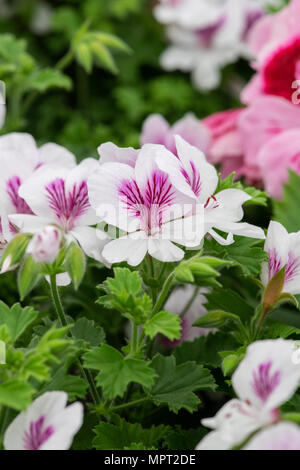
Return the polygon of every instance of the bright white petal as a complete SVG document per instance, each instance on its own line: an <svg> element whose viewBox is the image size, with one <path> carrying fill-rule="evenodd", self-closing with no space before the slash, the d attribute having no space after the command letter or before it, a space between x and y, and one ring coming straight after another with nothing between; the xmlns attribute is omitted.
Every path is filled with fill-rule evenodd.
<svg viewBox="0 0 300 470"><path fill-rule="evenodd" d="M102 255L103 248L111 239L103 232L104 237L97 236L97 229L92 227L85 227L79 226L70 232L79 243L86 255L102 263L106 264L106 262Z"/></svg>
<svg viewBox="0 0 300 470"><path fill-rule="evenodd" d="M300 450L300 428L296 424L289 422L282 422L270 427L266 428L255 435L247 444L243 449L244 450Z"/></svg>
<svg viewBox="0 0 300 470"><path fill-rule="evenodd" d="M73 168L76 164L76 159L74 155L68 150L62 146L58 145L54 143L47 143L39 148L39 159L41 163L53 166L59 166L67 168Z"/></svg>
<svg viewBox="0 0 300 470"><path fill-rule="evenodd" d="M148 244L148 251L151 256L156 259L163 262L173 262L180 261L184 256L184 251L172 243L171 241L167 240L158 239L150 238Z"/></svg>
<svg viewBox="0 0 300 470"><path fill-rule="evenodd" d="M132 266L136 266L140 264L144 258L147 252L148 246L148 241L146 236L143 232L139 232L139 233L124 237L119 238L110 242L105 246L103 250L102 255L107 262L112 264L121 262L125 261Z"/></svg>
<svg viewBox="0 0 300 470"><path fill-rule="evenodd" d="M103 144L98 147L98 152L100 156L100 164L111 162L127 164L134 168L138 154L138 151L131 147L127 148L120 148L110 142L108 142Z"/></svg>

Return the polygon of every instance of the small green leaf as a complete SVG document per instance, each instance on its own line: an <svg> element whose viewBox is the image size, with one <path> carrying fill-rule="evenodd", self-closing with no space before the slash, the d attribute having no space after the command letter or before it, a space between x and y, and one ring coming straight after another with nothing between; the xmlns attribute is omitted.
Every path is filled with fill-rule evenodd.
<svg viewBox="0 0 300 470"><path fill-rule="evenodd" d="M112 73L114 74L118 73L118 69L116 65L112 55L109 50L109 49L99 42L97 41L92 41L91 44L91 48L96 57L100 63Z"/></svg>
<svg viewBox="0 0 300 470"><path fill-rule="evenodd" d="M101 32L99 33L94 33L94 37L103 44L108 47L116 49L122 51L126 53L131 53L132 51L130 47L122 40L116 36L111 34Z"/></svg>
<svg viewBox="0 0 300 470"><path fill-rule="evenodd" d="M61 88L69 91L72 87L72 82L70 78L62 73L58 70L49 68L44 68L46 69L38 70L34 71L27 79L28 83L28 89L36 90L41 93L43 93L50 89L55 88Z"/></svg>
<svg viewBox="0 0 300 470"><path fill-rule="evenodd" d="M10 308L0 300L0 325L4 324L8 328L12 341L15 342L21 335L30 324L37 318L38 314L32 307L28 307L22 308L20 304L15 304Z"/></svg>
<svg viewBox="0 0 300 470"><path fill-rule="evenodd" d="M88 43L82 42L76 47L75 54L76 58L78 62L84 69L87 73L91 73L93 65L93 57L91 49Z"/></svg>
<svg viewBox="0 0 300 470"><path fill-rule="evenodd" d="M197 319L193 324L193 326L195 326L203 328L219 328L221 327L230 320L234 321L239 320L239 316L220 310L214 310L216 311L211 311Z"/></svg>
<svg viewBox="0 0 300 470"><path fill-rule="evenodd" d="M112 399L118 396L122 397L126 391L127 385L131 382L135 382L150 388L154 381L155 372L146 361L129 357L124 357L119 351L112 347L107 345L102 345L101 347L92 349L92 350L84 355L84 364L86 368L94 369L101 372L97 375L97 384L102 387L104 395L108 398Z"/></svg>
<svg viewBox="0 0 300 470"><path fill-rule="evenodd" d="M170 410L177 414L180 409L185 409L191 413L197 410L200 400L194 393L196 391L206 389L214 390L216 386L213 378L208 370L199 365L194 362L187 362L180 365L176 365L176 360L174 356L164 357L160 355L156 355L151 364L158 376L152 388L148 392L149 396L156 405L167 405Z"/></svg>
<svg viewBox="0 0 300 470"><path fill-rule="evenodd" d="M224 376L227 376L232 373L232 371L236 368L240 361L239 355L231 354L224 358L222 364L222 368Z"/></svg>
<svg viewBox="0 0 300 470"><path fill-rule="evenodd" d="M166 311L161 311L155 315L145 323L143 327L146 335L153 339L157 334L161 334L168 338L168 339L172 341L180 338L181 324L181 318L177 315L170 313Z"/></svg>
<svg viewBox="0 0 300 470"><path fill-rule="evenodd" d="M105 333L102 327L95 324L95 322L84 317L77 319L74 325L71 329L72 334L74 338L82 340L92 346L99 346L105 342Z"/></svg>
<svg viewBox="0 0 300 470"><path fill-rule="evenodd" d="M31 403L33 395L35 391L29 384L18 380L9 380L4 383L0 384L0 403L1 405L10 407L16 410L23 410Z"/></svg>
<svg viewBox="0 0 300 470"><path fill-rule="evenodd" d="M86 268L86 261L85 256L81 248L74 242L72 242L69 247L67 253L65 261L65 266L72 280L75 289L77 290L84 276Z"/></svg>
<svg viewBox="0 0 300 470"><path fill-rule="evenodd" d="M21 266L18 275L18 288L21 300L23 300L32 290L42 278L43 276L40 263L35 262L32 256L27 256L24 262Z"/></svg>
<svg viewBox="0 0 300 470"><path fill-rule="evenodd" d="M16 234L12 240L6 247L3 253L1 260L1 264L2 272L5 272L16 267L16 266L23 258L30 240L30 236L27 234Z"/></svg>

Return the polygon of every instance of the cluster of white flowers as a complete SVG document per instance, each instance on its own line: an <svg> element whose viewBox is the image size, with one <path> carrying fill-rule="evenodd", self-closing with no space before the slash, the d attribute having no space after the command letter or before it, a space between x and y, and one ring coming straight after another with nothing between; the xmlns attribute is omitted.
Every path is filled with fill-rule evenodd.
<svg viewBox="0 0 300 470"><path fill-rule="evenodd" d="M171 44L162 55L161 60L162 67L167 70L174 70L191 71L194 85L201 90L209 90L218 86L221 78L220 71L226 65L234 62L241 57L250 58L250 53L246 44L246 40L251 27L264 14L268 5L278 5L278 0L161 0L154 12L156 19L167 26L166 33Z"/></svg>
<svg viewBox="0 0 300 470"><path fill-rule="evenodd" d="M92 158L87 158L77 165L74 156L63 147L50 143L38 148L29 134L9 134L0 138L2 172L0 177L1 205L0 209L1 225L1 243L3 247L19 232L34 234L27 250L36 261L52 263L61 247L62 238L67 245L75 240L87 255L107 265L124 261L134 266L140 264L147 252L156 259L165 262L180 261L184 256L184 252L177 244L191 248L198 248L205 235L209 234L222 244L234 243L233 233L256 238L264 238L264 231L258 227L239 222L243 217L242 205L250 196L241 190L227 189L215 194L218 183L217 171L206 159L202 151L189 144L179 136L175 136L176 155L160 144L145 144L141 150L119 148L110 142L99 146L100 162ZM103 222L121 231L121 236L112 240L103 230L96 228L97 222ZM224 239L215 229L228 234Z"/></svg>

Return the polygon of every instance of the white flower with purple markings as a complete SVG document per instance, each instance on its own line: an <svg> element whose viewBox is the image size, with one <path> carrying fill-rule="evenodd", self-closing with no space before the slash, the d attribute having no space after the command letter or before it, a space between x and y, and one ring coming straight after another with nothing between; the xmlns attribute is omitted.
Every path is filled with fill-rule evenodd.
<svg viewBox="0 0 300 470"><path fill-rule="evenodd" d="M19 189L22 183L25 181L39 169L44 166L68 168L74 167L76 163L74 155L65 148L53 143L46 144L38 148L32 136L25 133L12 133L0 137L0 162L1 166L0 183L1 204L0 207L0 248L5 246L16 233L16 227L11 223L9 223L7 216L10 214L32 214L32 210L25 201L19 194Z"/></svg>
<svg viewBox="0 0 300 470"><path fill-rule="evenodd" d="M104 261L101 254L103 246L108 241L105 233L93 227L99 220L89 202L87 183L88 176L98 167L97 161L93 159L87 159L72 169L43 167L38 170L20 186L18 194L30 209L29 213L9 215L9 219L21 232L36 234L40 232L47 226L55 226L59 228L67 242L76 241L87 255L99 261Z"/></svg>
<svg viewBox="0 0 300 470"><path fill-rule="evenodd" d="M280 418L279 407L291 398L300 384L300 368L291 360L296 346L293 341L278 339L258 341L249 346L245 357L233 375L232 384L238 398L227 402L215 417L202 420L202 424L213 430L198 445L197 450L229 449L243 443L251 433L263 427L277 422Z"/></svg>
<svg viewBox="0 0 300 470"><path fill-rule="evenodd" d="M88 180L90 202L95 209L98 216L108 224L121 229L125 234L106 245L103 251L103 256L111 263L125 261L134 266L140 264L147 252L158 260L171 262L181 260L184 256L184 251L173 243L175 242L184 246L193 247L198 246L203 237L203 212L191 217L196 202L174 186L167 173L159 168L156 161L159 156L163 159L170 157L177 158L162 145L146 144L138 151L136 162L134 167L127 164L114 161L101 164L101 157L99 169Z"/></svg>
<svg viewBox="0 0 300 470"><path fill-rule="evenodd" d="M198 149L190 145L179 136L175 136L177 151L177 157L172 154L159 155L156 160L160 169L168 174L171 181L175 187L189 197L195 200L195 207L204 207L204 231L213 237L221 244L226 245L234 242L233 234L261 239L265 238L263 230L256 226L246 223L240 222L243 217L243 212L242 205L251 198L248 194L243 191L235 189L226 189L215 194L218 183L218 175L214 166L208 163L203 153ZM228 233L226 240L216 232L215 229Z"/></svg>
<svg viewBox="0 0 300 470"><path fill-rule="evenodd" d="M57 257L61 244L62 238L62 234L61 230L57 227L53 225L49 225L34 235L27 248L27 253L31 254L36 262L47 263L53 263Z"/></svg>
<svg viewBox="0 0 300 470"><path fill-rule="evenodd" d="M83 407L81 403L77 402L67 406L67 396L66 392L54 391L45 393L38 398L23 412L18 415L7 428L4 437L4 448L7 450L66 450L70 448L74 437L81 427L83 420Z"/></svg>
<svg viewBox="0 0 300 470"><path fill-rule="evenodd" d="M266 286L276 273L285 267L285 279L283 288L283 292L293 294L300 294L300 231L296 233L288 233L287 231L279 222L271 221L269 225L265 246L265 250L268 255L268 262L263 262L261 277L262 283Z"/></svg>

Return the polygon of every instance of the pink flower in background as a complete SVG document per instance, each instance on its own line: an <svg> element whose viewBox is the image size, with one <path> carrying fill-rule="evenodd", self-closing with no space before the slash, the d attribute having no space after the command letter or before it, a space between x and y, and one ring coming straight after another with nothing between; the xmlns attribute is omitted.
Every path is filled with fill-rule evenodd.
<svg viewBox="0 0 300 470"><path fill-rule="evenodd" d="M227 111L219 112L212 115L203 120L203 124L207 126L211 133L211 144L208 151L208 160L213 164L220 164L221 168L221 173L223 178L227 176L234 171L236 173L235 177L240 177L240 172L244 165L244 155L242 139L238 127L238 120L244 109L236 109Z"/></svg>
<svg viewBox="0 0 300 470"><path fill-rule="evenodd" d="M210 141L210 134L205 126L191 112L179 120L172 127L161 115L157 114L150 115L145 121L143 125L141 137L141 145L149 143L163 145L174 154L177 154L175 139L175 135L180 135L185 141L206 153L208 149Z"/></svg>
<svg viewBox="0 0 300 470"><path fill-rule="evenodd" d="M257 180L263 180L265 186L272 196L276 197L280 197L281 193L282 184L286 179L286 168L289 167L298 170L297 165L297 143L299 140L297 133L300 129L300 108L290 103L286 100L280 97L270 96L264 96L254 100L247 109L242 112L239 118L239 130L244 151L244 161L245 169L241 170L247 176L247 171L252 168L257 176ZM287 131L296 130L290 134Z"/></svg>
<svg viewBox="0 0 300 470"><path fill-rule="evenodd" d="M264 262L262 266L261 281L265 287L278 271L280 271L285 265L285 280L283 290L283 292L289 293L295 295L300 293L300 231L296 233L288 233L287 231L279 222L271 221L269 226L264 249L267 253L269 258L268 262Z"/></svg>
<svg viewBox="0 0 300 470"><path fill-rule="evenodd" d="M235 446L240 444L253 432L267 425L272 424L280 419L279 407L291 398L298 388L300 381L300 368L292 360L292 356L296 349L293 341L286 340L281 339L257 341L248 346L246 355L232 376L232 384L238 398L230 400L218 412L215 417L202 420L203 425L213 429L197 446L198 450L230 449Z"/></svg>
<svg viewBox="0 0 300 470"><path fill-rule="evenodd" d="M67 406L67 393L59 391L55 391L45 393L38 398L23 412L18 415L11 423L6 430L4 437L4 448L7 450L66 450L70 448L75 434L79 431L83 421L83 407L81 403L77 402Z"/></svg>
<svg viewBox="0 0 300 470"><path fill-rule="evenodd" d="M295 423L287 422L281 422L265 429L256 434L246 445L242 450L300 450L300 428Z"/></svg>
<svg viewBox="0 0 300 470"><path fill-rule="evenodd" d="M300 25L299 21L300 13L300 0L292 0L283 10L276 14L266 16L257 22L250 33L249 38L249 44L255 58L254 66L257 72L254 77L244 90L242 98L245 103L250 103L255 97L264 94L281 96L291 102L294 91L293 84L300 79Z"/></svg>
<svg viewBox="0 0 300 470"><path fill-rule="evenodd" d="M181 329L181 338L178 340L171 341L164 337L162 339L162 344L167 348L175 348L183 342L186 341L192 341L197 338L208 334L210 330L192 326L197 319L206 313L206 310L203 304L207 301L203 293L204 288L195 292L195 286L187 285L186 286L177 288L169 299L165 305L164 309L178 315L182 315Z"/></svg>

